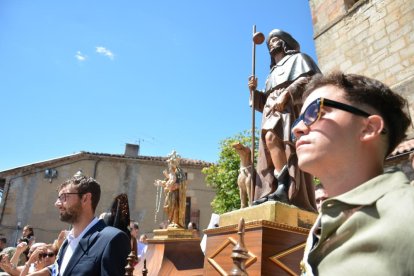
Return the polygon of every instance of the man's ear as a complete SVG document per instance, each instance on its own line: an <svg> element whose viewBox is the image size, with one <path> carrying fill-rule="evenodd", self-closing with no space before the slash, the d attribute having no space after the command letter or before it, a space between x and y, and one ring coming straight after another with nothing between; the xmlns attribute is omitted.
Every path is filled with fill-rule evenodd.
<svg viewBox="0 0 414 276"><path fill-rule="evenodd" d="M361 133L361 140L364 141L368 141L379 136L384 129L385 127L384 121L382 117L378 115L370 115L370 116L366 118L365 124L363 129Z"/></svg>
<svg viewBox="0 0 414 276"><path fill-rule="evenodd" d="M83 194L82 201L84 203L86 203L89 199L91 202L91 196L92 196L90 192Z"/></svg>

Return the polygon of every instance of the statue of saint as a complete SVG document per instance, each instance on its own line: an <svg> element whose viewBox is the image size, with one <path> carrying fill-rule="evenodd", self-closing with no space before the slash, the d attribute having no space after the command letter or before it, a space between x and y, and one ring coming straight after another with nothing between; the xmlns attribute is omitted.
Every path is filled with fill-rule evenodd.
<svg viewBox="0 0 414 276"><path fill-rule="evenodd" d="M168 218L169 223L168 228L184 228L185 226L186 183L186 178L185 174L179 165L180 161L180 157L174 150L168 157L167 161L168 165L168 170L163 171L165 178L164 180L155 180L155 185L164 188L165 197L164 206L164 210Z"/></svg>
<svg viewBox="0 0 414 276"><path fill-rule="evenodd" d="M270 73L267 78L264 91L257 91L257 79L250 77L248 83L250 94L254 93L255 101L254 109L263 113L259 146L258 160L256 170L257 174L253 204L257 205L269 200L285 202L310 211L316 211L314 196L314 190L311 176L299 170L296 157L294 144L291 139L291 125L298 116L302 105L302 96L305 86L313 75L321 72L315 62L307 55L300 52L300 45L290 34L278 29L271 31L266 41L269 51L271 60L270 65Z"/></svg>

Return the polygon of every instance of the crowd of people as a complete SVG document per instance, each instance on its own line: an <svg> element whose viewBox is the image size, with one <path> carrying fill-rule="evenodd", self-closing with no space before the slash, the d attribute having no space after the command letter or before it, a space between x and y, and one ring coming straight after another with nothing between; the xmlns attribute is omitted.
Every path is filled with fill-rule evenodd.
<svg viewBox="0 0 414 276"><path fill-rule="evenodd" d="M14 246L7 247L7 238L0 238L0 273L14 276L25 275L124 275L128 256L131 252L135 253L134 265L136 266L143 258L147 250L148 244L146 234L140 234L138 222L130 218L128 199L127 194L121 194L115 197L109 210L96 217L95 211L100 199L100 185L95 179L85 176L80 171L58 187L58 195L55 205L59 212L60 221L70 224L71 231L62 229L52 244L36 241L34 229L31 225L23 226L22 235ZM194 232L194 236L198 236L198 231L195 222L190 222L187 228Z"/></svg>
<svg viewBox="0 0 414 276"><path fill-rule="evenodd" d="M15 247L6 247L7 242L7 238L1 238L0 267L4 275L28 275L33 273L53 264L56 259L57 253L65 237L64 230L51 245L43 242L36 242L32 225L26 225L23 229L22 234Z"/></svg>
<svg viewBox="0 0 414 276"><path fill-rule="evenodd" d="M61 184L58 189L58 197L55 203L61 221L70 224L71 231L62 230L51 245L35 239L33 227L27 224L23 229L22 236L14 247L4 247L8 240L2 237L0 244L2 246L0 268L5 275L106 275L124 275L127 258L131 251L131 239L133 235L129 229L129 208L126 195L120 195L116 197L110 211L98 219L94 214L99 201L101 192L99 183L94 179L81 174L77 174ZM145 242L144 236L141 242Z"/></svg>
<svg viewBox="0 0 414 276"><path fill-rule="evenodd" d="M255 204L276 200L293 204L308 210L318 210L319 215L309 234L301 267L303 275L414 275L413 257L414 250L410 242L414 240L412 228L414 218L408 210L414 209L414 190L405 174L397 169L384 169L385 159L406 136L407 129L411 122L405 108L407 101L379 81L364 76L337 72L325 75L317 74L320 70L307 56L299 55L299 44L286 32L275 30L269 36L268 45L271 56L272 73L269 78L265 96L256 90L257 80L251 77L249 84L251 95L262 96L253 106L260 109L264 114L259 150L263 169L257 173L262 185L255 196ZM135 266L144 257L147 250L147 236L139 234L139 223L130 219L128 200L126 193L115 198L110 211L101 215L99 220L95 215L101 192L99 183L93 178L78 174L60 185L55 206L59 210L60 220L71 225L71 231L62 230L52 245L36 241L32 225L27 225L23 228L22 235L15 247L7 247L7 238L0 238L0 268L9 275L124 275L127 258L131 251L136 253ZM178 189L170 189L169 194L168 208L169 226L176 227L184 225L178 210L178 194L172 195ZM177 161L169 159L171 173L164 173L171 183L157 181L161 187L176 184ZM322 184L316 187L315 194L311 195L304 178L304 172L319 178ZM198 230L195 223L190 222L187 227L198 237ZM294 77L280 80L286 70L295 72ZM288 69L281 68L291 56L295 57ZM301 110L294 110L293 105L300 100Z"/></svg>
<svg viewBox="0 0 414 276"><path fill-rule="evenodd" d="M53 243L49 244L42 242L36 242L32 225L27 225L22 229L22 234L15 246L7 247L7 238L0 238L0 275L30 275L47 267L51 266L55 263L59 249L67 237L69 231L65 230L61 231ZM135 265L137 265L147 251L148 242L147 241L148 238L146 234L139 235L139 223L133 220L130 221L129 231L131 239L131 247L136 255ZM105 217L103 216L100 218L105 221Z"/></svg>

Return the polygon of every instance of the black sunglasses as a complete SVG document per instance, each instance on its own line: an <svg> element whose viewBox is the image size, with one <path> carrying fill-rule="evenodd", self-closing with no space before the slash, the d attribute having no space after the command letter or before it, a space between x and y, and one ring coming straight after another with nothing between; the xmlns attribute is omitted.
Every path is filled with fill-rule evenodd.
<svg viewBox="0 0 414 276"><path fill-rule="evenodd" d="M40 258L44 258L48 257L52 258L51 257L55 256L55 253L49 252L51 253L40 253L39 256Z"/></svg>
<svg viewBox="0 0 414 276"><path fill-rule="evenodd" d="M293 129L301 120L306 126L310 126L314 123L319 120L322 114L322 108L325 106L336 108L341 110L346 111L359 116L368 117L372 115L353 106L324 98L321 97L317 99L310 103L302 114L296 119L292 125L291 129ZM291 136L293 142L296 138L292 130ZM386 133L385 129L383 129L382 134Z"/></svg>

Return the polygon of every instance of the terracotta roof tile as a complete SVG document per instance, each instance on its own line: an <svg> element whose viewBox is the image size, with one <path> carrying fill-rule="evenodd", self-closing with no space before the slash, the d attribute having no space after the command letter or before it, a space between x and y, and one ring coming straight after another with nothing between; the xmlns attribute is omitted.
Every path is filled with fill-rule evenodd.
<svg viewBox="0 0 414 276"><path fill-rule="evenodd" d="M140 160L157 161L166 162L167 158L169 157L153 156L147 156L139 155L135 157L128 156L123 154L115 154L101 153L97 153L82 151L81 153L99 156L115 157L122 158L130 158ZM190 159L186 158L182 158L181 160L181 164L190 165L195 165L200 166L198 165L205 166L211 166L213 163L200 160Z"/></svg>
<svg viewBox="0 0 414 276"><path fill-rule="evenodd" d="M143 156L139 155L135 157L131 157L123 154L94 153L93 152L80 151L82 152L75 153L71 155L65 156L44 161L37 162L17 167L8 169L3 171L0 171L0 175L6 175L14 171L20 170L25 171L30 171L34 169L44 168L44 167L66 160L85 157L85 156L114 158L131 159L147 161L164 162L168 159L168 157L152 156ZM183 165L199 167L210 167L213 163L208 162L200 160L191 159L185 158L181 158L181 164Z"/></svg>

